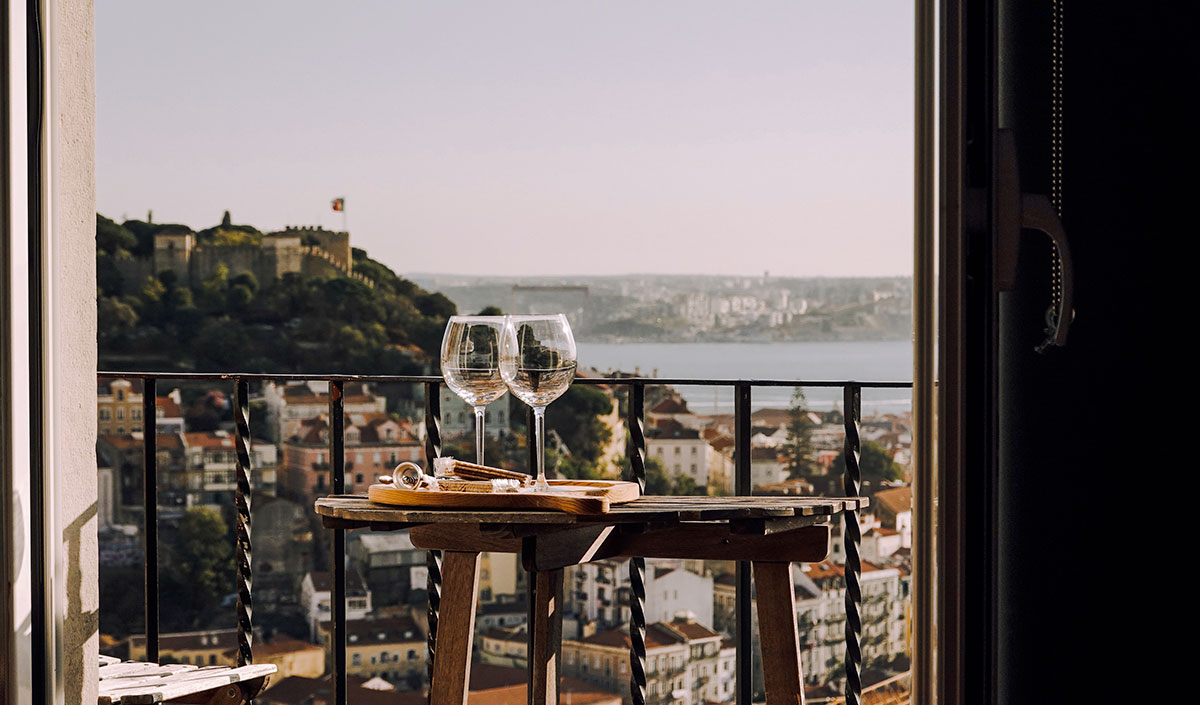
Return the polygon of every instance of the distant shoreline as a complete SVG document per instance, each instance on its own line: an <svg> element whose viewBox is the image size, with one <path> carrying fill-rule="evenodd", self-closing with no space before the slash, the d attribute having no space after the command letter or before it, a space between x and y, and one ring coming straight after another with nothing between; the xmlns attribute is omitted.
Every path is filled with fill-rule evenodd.
<svg viewBox="0 0 1200 705"><path fill-rule="evenodd" d="M576 335L576 342L598 344L726 344L747 343L766 344L777 343L784 344L826 342L899 342L911 340L911 336L897 335L889 332L869 329L835 331L826 335L784 338L780 337L746 335L735 331L727 334L715 333L705 333L701 339L696 336L681 336L643 337Z"/></svg>

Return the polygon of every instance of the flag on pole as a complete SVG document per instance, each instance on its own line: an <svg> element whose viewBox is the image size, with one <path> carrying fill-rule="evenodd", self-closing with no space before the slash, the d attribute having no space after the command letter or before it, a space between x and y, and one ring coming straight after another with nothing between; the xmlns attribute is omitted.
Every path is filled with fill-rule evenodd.
<svg viewBox="0 0 1200 705"><path fill-rule="evenodd" d="M345 208L345 198L337 198L332 200L332 210L335 212L344 212Z"/></svg>

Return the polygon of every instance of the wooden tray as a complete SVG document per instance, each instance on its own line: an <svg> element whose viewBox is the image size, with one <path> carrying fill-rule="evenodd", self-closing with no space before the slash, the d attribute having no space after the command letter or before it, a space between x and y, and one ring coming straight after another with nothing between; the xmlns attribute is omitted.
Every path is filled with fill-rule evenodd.
<svg viewBox="0 0 1200 705"><path fill-rule="evenodd" d="M600 514L608 512L611 504L631 501L638 498L640 494L637 484L632 482L593 480L548 480L554 490L546 492L517 492L481 493L401 489L385 484L372 484L368 490L368 499L373 502L402 506L422 506L467 509L510 509L519 510L542 509L578 514Z"/></svg>

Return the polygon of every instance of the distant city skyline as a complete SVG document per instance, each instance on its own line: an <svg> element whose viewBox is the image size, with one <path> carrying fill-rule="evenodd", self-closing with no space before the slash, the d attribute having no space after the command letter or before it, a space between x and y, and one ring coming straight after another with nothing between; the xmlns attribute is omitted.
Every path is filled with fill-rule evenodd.
<svg viewBox="0 0 1200 705"><path fill-rule="evenodd" d="M149 2L103 3L96 12L98 210L112 218L153 218L201 228L217 224L227 208L235 221L268 230L308 224L340 229L344 219L330 204L343 197L351 242L398 272L547 276L653 273L799 277L908 275L912 264L912 8L909 3L669 2L360 3L346 6L301 2L234 3L223 0L194 5Z"/></svg>

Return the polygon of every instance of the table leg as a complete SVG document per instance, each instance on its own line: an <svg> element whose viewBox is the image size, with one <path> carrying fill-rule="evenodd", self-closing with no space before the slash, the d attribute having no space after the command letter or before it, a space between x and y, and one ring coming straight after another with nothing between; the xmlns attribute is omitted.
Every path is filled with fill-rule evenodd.
<svg viewBox="0 0 1200 705"><path fill-rule="evenodd" d="M466 705L471 662L480 557L479 552L445 551L442 564L442 587L433 677L430 696L430 705Z"/></svg>
<svg viewBox="0 0 1200 705"><path fill-rule="evenodd" d="M755 583L761 653L763 665L766 705L804 705L803 679L796 619L794 591L790 563L754 561L752 565Z"/></svg>
<svg viewBox="0 0 1200 705"><path fill-rule="evenodd" d="M535 604L534 613L532 655L532 701L532 705L558 705L557 691L559 672L559 658L562 636L563 598L563 569L536 572Z"/></svg>

